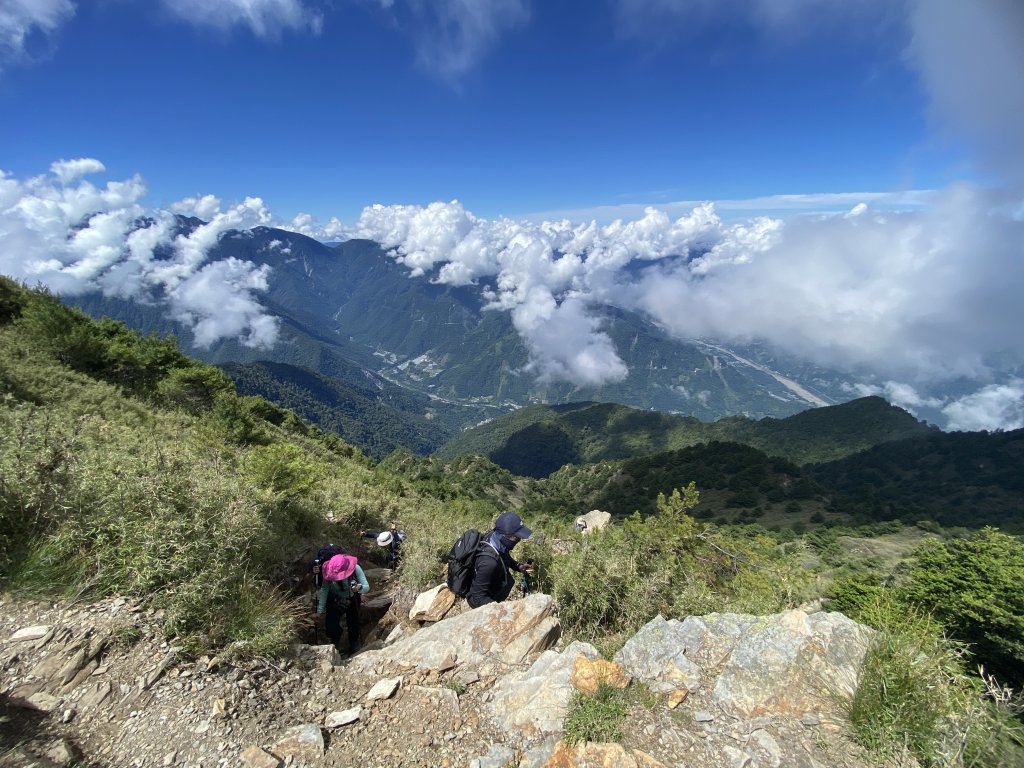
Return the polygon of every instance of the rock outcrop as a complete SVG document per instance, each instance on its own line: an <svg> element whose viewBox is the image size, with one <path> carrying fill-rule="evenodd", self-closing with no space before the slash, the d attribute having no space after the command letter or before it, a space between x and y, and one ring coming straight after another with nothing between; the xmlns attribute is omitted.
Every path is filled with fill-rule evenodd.
<svg viewBox="0 0 1024 768"><path fill-rule="evenodd" d="M21 768L67 764L198 766L438 766L450 768L581 768L587 766L719 768L865 768L871 764L849 740L844 712L872 632L839 614L791 611L771 616L723 614L675 619L654 618L623 646L613 662L602 660L595 647L579 641L558 647L559 623L551 597L538 595L463 612L414 630L384 647L342 660L330 646L298 646L293 657L241 669L213 659L183 660L177 649L162 641L161 616L120 600L73 608L3 598L0 607L0 660L4 725L0 739L0 763ZM575 696L593 693L601 683L635 689L619 743L570 745L566 739L565 722Z"/></svg>

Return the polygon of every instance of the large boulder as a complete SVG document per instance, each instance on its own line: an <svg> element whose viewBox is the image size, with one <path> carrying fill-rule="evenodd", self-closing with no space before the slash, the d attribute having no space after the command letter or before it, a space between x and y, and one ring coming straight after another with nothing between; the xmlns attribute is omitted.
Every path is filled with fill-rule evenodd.
<svg viewBox="0 0 1024 768"><path fill-rule="evenodd" d="M349 666L378 673L392 667L434 670L450 669L454 660L456 665L470 665L482 674L497 672L519 664L533 654L539 653L554 645L560 634L560 625L554 613L554 604L550 595L532 594L523 599L490 604L428 626L380 650L367 652L352 659Z"/></svg>
<svg viewBox="0 0 1024 768"><path fill-rule="evenodd" d="M748 718L763 714L784 714L799 716L807 713L836 709L839 702L848 701L856 689L859 671L871 640L872 630L856 623L841 613L817 613L810 615L796 609L770 618L744 634L733 650L714 687L713 699L726 713L737 717Z"/></svg>
<svg viewBox="0 0 1024 768"><path fill-rule="evenodd" d="M711 688L713 702L727 714L743 719L769 714L799 716L806 713L836 709L836 703L853 695L860 667L871 639L871 630L838 613L806 613L796 610L763 617L740 614L714 614L677 621L656 617L627 642L615 658L632 676L647 683L654 691L665 692Z"/></svg>

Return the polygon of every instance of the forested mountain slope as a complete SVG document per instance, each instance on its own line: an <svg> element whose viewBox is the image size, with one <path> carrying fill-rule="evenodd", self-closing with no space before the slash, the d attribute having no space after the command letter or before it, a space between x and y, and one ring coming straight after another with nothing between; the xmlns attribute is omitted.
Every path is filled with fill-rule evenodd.
<svg viewBox="0 0 1024 768"><path fill-rule="evenodd" d="M878 397L868 397L838 405L815 409L782 419L754 420L735 416L707 424L693 418L640 410L612 404L579 403L562 406L534 406L509 414L459 434L436 452L441 459L470 454L480 454L517 474L542 478L566 464L626 459L679 449L712 441L728 441L748 445L799 464L827 461L847 456L885 442L939 431Z"/></svg>

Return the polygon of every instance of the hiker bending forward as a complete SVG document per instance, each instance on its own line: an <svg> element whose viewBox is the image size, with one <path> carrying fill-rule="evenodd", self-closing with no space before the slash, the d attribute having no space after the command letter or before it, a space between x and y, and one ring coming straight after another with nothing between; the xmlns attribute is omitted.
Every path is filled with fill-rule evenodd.
<svg viewBox="0 0 1024 768"><path fill-rule="evenodd" d="M334 556L324 564L322 569L323 581L317 605L317 615L324 615L326 633L331 642L340 649L342 614L346 619L349 653L354 653L360 649L360 618L359 607L370 587L356 557L342 554Z"/></svg>
<svg viewBox="0 0 1024 768"><path fill-rule="evenodd" d="M475 559L474 576L467 600L470 606L474 608L491 603L504 601L509 595L514 584L514 577L509 572L532 573L533 569L532 565L521 565L511 557L511 551L520 540L529 538L533 531L525 526L519 516L508 511L498 517L494 529L481 542Z"/></svg>

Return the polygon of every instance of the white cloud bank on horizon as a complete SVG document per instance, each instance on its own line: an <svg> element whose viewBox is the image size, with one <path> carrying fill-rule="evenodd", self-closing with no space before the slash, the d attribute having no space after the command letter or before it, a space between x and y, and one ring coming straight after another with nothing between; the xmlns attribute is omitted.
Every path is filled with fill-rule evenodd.
<svg viewBox="0 0 1024 768"><path fill-rule="evenodd" d="M173 215L170 211L146 212L139 203L147 190L140 176L98 187L81 177L105 171L101 162L89 159L53 162L50 173L20 181L0 170L0 272L31 284L41 283L60 294L73 295L100 290L104 295L166 305L169 316L191 328L196 345L205 347L223 338L236 338L249 347L270 347L276 342L279 321L265 312L255 295L266 290L269 269L236 259L207 262L209 250L227 230L270 223L270 215L260 198L251 198L222 212L214 197L191 201L209 215L209 221L188 234L175 232Z"/></svg>
<svg viewBox="0 0 1024 768"><path fill-rule="evenodd" d="M457 202L415 206L370 206L350 230L334 219L328 226L334 234L373 238L411 272L451 286L478 285L490 309L507 312L531 353L527 370L542 379L592 385L622 380L629 372L601 324L604 304L644 313L678 337L740 342L759 339L791 354L852 373L853 380L886 382L851 385L856 394L879 394L908 409L943 410L951 428L1012 428L1022 411L1024 338L1019 332L1024 281L1024 219L1020 198L964 184L937 192L930 206L906 211L879 211L861 203L846 213L725 222L709 202L676 219L650 208L642 218L605 225L479 219ZM273 346L279 323L258 303L271 278L268 268L236 259L210 261L210 251L224 232L260 226L315 229L309 216L279 223L258 197L228 207L212 195L188 198L162 211L146 211L139 203L146 190L140 177L96 186L84 177L105 171L97 159L53 162L49 174L21 180L0 173L0 272L31 283L38 281L65 295L98 289L106 295L166 304L168 315L192 328L198 346L233 337L250 346ZM956 401L936 397L944 381L975 380L980 390ZM175 231L174 213L198 216L206 222L187 234Z"/></svg>
<svg viewBox="0 0 1024 768"><path fill-rule="evenodd" d="M478 219L456 202L426 206L367 207L352 234L378 241L414 275L430 275L435 282L452 285L481 284L491 308L511 311L515 326L530 347L533 371L550 378L589 384L621 380L626 370L600 325L599 306L607 304L643 312L678 337L740 342L761 340L804 359L890 381L887 398L909 409L944 406L942 401L917 395L916 389L964 378L985 383L1024 366L1024 337L1019 332L1024 281L1024 220L1011 212L1024 201L970 185L956 185L936 193L932 206L912 211L877 211L862 203L846 213L798 217L785 221L763 217L736 223L724 223L710 203L674 220L652 207L641 220L606 225Z"/></svg>

